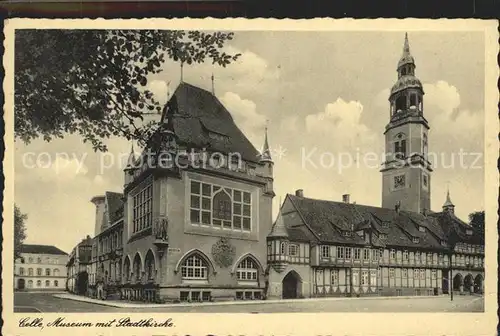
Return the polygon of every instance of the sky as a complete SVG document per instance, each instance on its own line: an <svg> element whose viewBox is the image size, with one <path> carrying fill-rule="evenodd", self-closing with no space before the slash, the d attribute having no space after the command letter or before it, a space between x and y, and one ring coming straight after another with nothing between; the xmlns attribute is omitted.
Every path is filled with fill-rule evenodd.
<svg viewBox="0 0 500 336"><path fill-rule="evenodd" d="M273 213L277 214L280 200L297 189L303 189L306 197L341 201L343 194L350 194L351 201L361 204L381 206L381 166L384 142L383 130L389 119L389 90L397 79L396 66L402 53L404 38L404 31L386 32L270 32L246 31L237 33L224 50L230 53L241 53L239 60L223 69L207 63L194 66L184 66L183 81L209 90L213 89L210 77L214 73L214 93L231 113L236 123L258 150L262 148L266 124L275 164L275 193ZM458 216L466 221L469 213L484 209L484 41L482 32L433 32L409 32L410 49L416 63L416 75L424 85L424 115L429 122L429 153L436 153L431 181L431 209L440 212L448 187ZM110 152L106 154L96 153L76 135L48 143L38 139L27 145L19 141L15 143L15 201L28 216L26 243L55 245L68 252L87 235L94 236L95 208L90 199L107 191L123 192L123 175L118 160L126 160L131 144L123 139L113 138L106 141ZM180 82L180 65L167 61L163 72L150 78L148 86L158 100L164 102Z"/></svg>

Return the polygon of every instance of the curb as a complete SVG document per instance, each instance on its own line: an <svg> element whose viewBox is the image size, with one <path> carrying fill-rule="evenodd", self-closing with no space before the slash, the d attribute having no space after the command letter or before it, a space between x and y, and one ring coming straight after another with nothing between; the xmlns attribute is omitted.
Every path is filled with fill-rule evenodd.
<svg viewBox="0 0 500 336"><path fill-rule="evenodd" d="M63 294L61 295L53 295L57 298L89 303L118 308L164 308L187 307L217 306L232 305L243 305L266 304L283 304L303 302L337 301L358 300L374 300L387 299L391 300L406 299L440 298L446 297L446 295L432 296L409 296L387 297L362 297L358 298L354 297L341 297L319 298L297 299L275 300L236 301L213 302L199 303L183 303L173 304L169 303L163 304L138 304L123 302L97 300L69 294Z"/></svg>

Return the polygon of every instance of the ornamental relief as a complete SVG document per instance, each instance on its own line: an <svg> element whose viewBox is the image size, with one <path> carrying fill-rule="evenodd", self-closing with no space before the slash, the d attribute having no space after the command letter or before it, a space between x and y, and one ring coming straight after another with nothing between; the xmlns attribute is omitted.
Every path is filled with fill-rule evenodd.
<svg viewBox="0 0 500 336"><path fill-rule="evenodd" d="M212 255L214 260L216 264L222 268L226 268L232 265L234 261L236 250L234 246L230 242L228 238L220 238L212 247Z"/></svg>

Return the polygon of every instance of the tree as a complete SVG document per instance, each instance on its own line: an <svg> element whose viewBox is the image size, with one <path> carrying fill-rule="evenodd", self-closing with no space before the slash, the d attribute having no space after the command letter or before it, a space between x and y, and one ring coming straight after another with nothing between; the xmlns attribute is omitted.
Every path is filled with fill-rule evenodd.
<svg viewBox="0 0 500 336"><path fill-rule="evenodd" d="M158 113L163 109L147 87L149 75L162 73L162 64L168 59L184 64L201 63L207 60L224 67L238 58L240 54L230 55L223 52L224 44L233 38L233 33L188 31L129 30L17 30L15 39L15 137L27 144L39 136L48 141L75 133L82 136L84 142L90 142L96 151L107 151L106 147L102 140L113 135L145 142L155 130L154 124L137 126L139 120L143 120L143 112Z"/></svg>
<svg viewBox="0 0 500 336"><path fill-rule="evenodd" d="M469 221L470 225L476 229L481 233L485 233L485 212L483 211L477 211L469 214Z"/></svg>
<svg viewBox="0 0 500 336"><path fill-rule="evenodd" d="M27 236L26 233L25 222L27 219L27 214L22 213L20 209L17 205L14 205L14 259L17 259L21 257L20 252L21 254L21 247L23 243Z"/></svg>

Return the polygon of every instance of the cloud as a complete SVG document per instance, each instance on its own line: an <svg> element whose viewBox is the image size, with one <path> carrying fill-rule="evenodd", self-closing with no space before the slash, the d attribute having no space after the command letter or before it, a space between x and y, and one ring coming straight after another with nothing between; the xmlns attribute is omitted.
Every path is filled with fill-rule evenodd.
<svg viewBox="0 0 500 336"><path fill-rule="evenodd" d="M256 104L252 100L242 99L238 94L231 92L227 92L219 98L223 104L230 112L236 124L250 140L254 144L258 143L262 135L259 136L258 132L261 132L266 122L266 117L262 114L258 113Z"/></svg>
<svg viewBox="0 0 500 336"><path fill-rule="evenodd" d="M305 118L306 128L309 134L313 134L317 137L322 136L325 142L338 149L344 149L365 148L368 144L373 151L373 144L377 138L374 133L365 125L361 122L361 118L363 111L363 105L357 101L353 101L345 102L342 98L338 98L335 102L327 104L324 111L315 114L309 115Z"/></svg>

